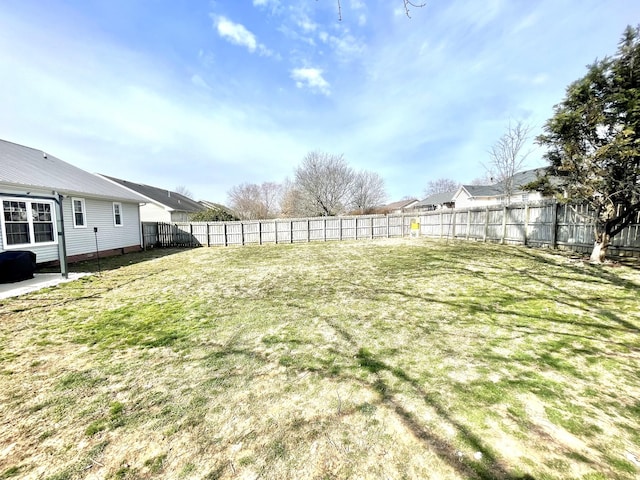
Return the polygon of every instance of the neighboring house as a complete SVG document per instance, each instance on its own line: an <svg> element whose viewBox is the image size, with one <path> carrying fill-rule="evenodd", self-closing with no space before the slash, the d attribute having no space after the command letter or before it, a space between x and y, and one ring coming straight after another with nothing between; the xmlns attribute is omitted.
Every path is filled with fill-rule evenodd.
<svg viewBox="0 0 640 480"><path fill-rule="evenodd" d="M449 192L444 192L433 194L413 206L413 210L424 211L429 211L455 208L455 203L453 199L457 191L451 191Z"/></svg>
<svg viewBox="0 0 640 480"><path fill-rule="evenodd" d="M391 203L383 206L378 209L377 210L387 214L393 214L404 213L412 210L415 205L419 203L418 199L412 198Z"/></svg>
<svg viewBox="0 0 640 480"><path fill-rule="evenodd" d="M77 261L95 256L97 250L104 255L140 250L142 245L139 210L139 204L145 200L140 196L39 150L6 141L0 139L0 201L2 205L0 251L13 250L26 250L36 253L36 263L59 261L65 244L67 261ZM64 231L64 237L59 236Z"/></svg>
<svg viewBox="0 0 640 480"><path fill-rule="evenodd" d="M206 211L211 211L215 213L220 220L227 220L227 219L231 221L235 220L239 220L235 213L225 206L221 204L203 200L197 202L202 205Z"/></svg>
<svg viewBox="0 0 640 480"><path fill-rule="evenodd" d="M454 195L453 198L456 208L465 208L470 207L503 204L536 202L545 198L539 192L523 190L523 187L544 175L546 168L539 168L517 173L512 178L513 191L509 197L505 193L505 188L502 181L492 185L462 185Z"/></svg>
<svg viewBox="0 0 640 480"><path fill-rule="evenodd" d="M104 175L102 177L144 197L146 202L140 207L141 222L162 222L167 223L188 222L190 214L206 209L201 204L179 193L143 184L136 183Z"/></svg>

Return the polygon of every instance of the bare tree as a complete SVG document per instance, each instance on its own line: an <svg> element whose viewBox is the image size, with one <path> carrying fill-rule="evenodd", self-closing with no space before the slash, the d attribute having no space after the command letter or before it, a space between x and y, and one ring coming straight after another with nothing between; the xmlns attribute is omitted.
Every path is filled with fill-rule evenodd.
<svg viewBox="0 0 640 480"><path fill-rule="evenodd" d="M192 199L194 198L193 194L187 187L183 185L180 185L175 188L175 192L180 194L188 198Z"/></svg>
<svg viewBox="0 0 640 480"><path fill-rule="evenodd" d="M448 178L441 178L436 180L428 182L424 192L425 197L440 193L450 192L459 189L460 183Z"/></svg>
<svg viewBox="0 0 640 480"><path fill-rule="evenodd" d="M483 175L475 178L471 181L471 185L482 186L491 185L496 182L494 180L494 175L492 171L487 170Z"/></svg>
<svg viewBox="0 0 640 480"><path fill-rule="evenodd" d="M229 204L231 208L240 219L259 219L274 218L278 213L278 205L281 188L279 184L271 182L265 182L260 185L245 183L232 187L228 193Z"/></svg>
<svg viewBox="0 0 640 480"><path fill-rule="evenodd" d="M355 174L351 194L351 208L361 214L369 213L384 203L386 199L386 194L384 185L384 181L380 175L376 173L363 170Z"/></svg>
<svg viewBox="0 0 640 480"><path fill-rule="evenodd" d="M289 218L296 217L300 217L305 215L303 204L302 195L295 183L288 178L286 178L284 182L283 182L279 205L281 216Z"/></svg>
<svg viewBox="0 0 640 480"><path fill-rule="evenodd" d="M300 195L300 204L301 210L305 215L316 216L330 216L344 213L348 203L354 179L354 172L347 164L342 155L338 155L315 151L307 154L295 171L295 186Z"/></svg>
<svg viewBox="0 0 640 480"><path fill-rule="evenodd" d="M266 215L264 218L274 218L278 216L279 210L280 199L282 192L282 187L280 184L273 182L263 182L260 186L260 193L262 202L264 206Z"/></svg>
<svg viewBox="0 0 640 480"><path fill-rule="evenodd" d="M489 152L490 159L488 167L485 167L490 175L492 174L496 183L500 183L502 192L506 197L507 204L514 190L513 180L513 176L522 170L525 160L531 151L523 151L525 145L529 138L531 127L520 120L514 125L510 122L506 132L491 148Z"/></svg>

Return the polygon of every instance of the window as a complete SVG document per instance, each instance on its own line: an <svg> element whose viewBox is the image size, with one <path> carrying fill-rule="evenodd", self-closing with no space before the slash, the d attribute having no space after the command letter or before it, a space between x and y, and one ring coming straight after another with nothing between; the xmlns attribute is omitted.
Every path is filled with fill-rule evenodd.
<svg viewBox="0 0 640 480"><path fill-rule="evenodd" d="M73 222L74 228L86 228L86 215L85 204L84 199L76 198L72 198L73 214Z"/></svg>
<svg viewBox="0 0 640 480"><path fill-rule="evenodd" d="M5 246L32 245L46 243L52 243L56 241L54 230L54 225L53 202L43 201L31 201L26 199L2 200L3 216L2 214L3 237Z"/></svg>
<svg viewBox="0 0 640 480"><path fill-rule="evenodd" d="M117 226L121 226L123 225L122 216L122 204L120 203L113 203L114 225Z"/></svg>

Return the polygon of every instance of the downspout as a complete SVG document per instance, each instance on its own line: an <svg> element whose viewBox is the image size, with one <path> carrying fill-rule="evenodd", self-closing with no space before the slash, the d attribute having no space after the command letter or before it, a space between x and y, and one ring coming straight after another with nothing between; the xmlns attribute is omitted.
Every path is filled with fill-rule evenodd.
<svg viewBox="0 0 640 480"><path fill-rule="evenodd" d="M68 278L68 271L67 256L66 241L63 214L63 204L64 196L54 191L53 193L56 198L55 200L58 208L57 216L58 230L58 252L61 271L61 275L66 279Z"/></svg>

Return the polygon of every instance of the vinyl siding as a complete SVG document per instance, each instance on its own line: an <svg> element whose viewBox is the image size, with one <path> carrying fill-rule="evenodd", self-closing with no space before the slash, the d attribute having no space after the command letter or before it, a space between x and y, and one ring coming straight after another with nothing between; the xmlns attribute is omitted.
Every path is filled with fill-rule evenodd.
<svg viewBox="0 0 640 480"><path fill-rule="evenodd" d="M189 215L187 212L183 211L172 211L171 214L171 223L188 222L189 222Z"/></svg>
<svg viewBox="0 0 640 480"><path fill-rule="evenodd" d="M146 222L158 222L171 223L171 212L160 206L154 203L146 203L140 207L140 211L141 221Z"/></svg>
<svg viewBox="0 0 640 480"><path fill-rule="evenodd" d="M97 237L99 250L108 250L136 245L140 245L140 220L138 210L138 204L119 202L122 206L122 226L114 226L113 202L94 199L85 198L87 228L74 228L72 218L72 205L71 198L64 198L64 211L67 252L68 256L96 252L96 235L93 228L98 227Z"/></svg>
<svg viewBox="0 0 640 480"><path fill-rule="evenodd" d="M139 207L137 203L127 203L121 200L123 226L114 226L113 209L113 202L109 200L103 200L88 198L84 198L86 213L86 228L74 228L73 223L72 198L70 196L63 199L63 213L66 243L68 256L78 255L95 252L96 248L94 227L98 227L98 244L99 250L106 250L141 245L141 237ZM19 249L28 250L34 252L38 263L58 260L58 243L41 246L31 245ZM0 198L3 193L7 193L23 195L26 191L0 185ZM35 195L51 197L51 190L36 190L30 189L31 195L24 195L23 199ZM2 235L0 235L0 251L5 250L2 240ZM75 195L74 198L83 198ZM55 214L57 222L57 210Z"/></svg>

